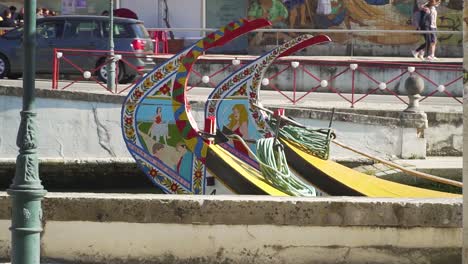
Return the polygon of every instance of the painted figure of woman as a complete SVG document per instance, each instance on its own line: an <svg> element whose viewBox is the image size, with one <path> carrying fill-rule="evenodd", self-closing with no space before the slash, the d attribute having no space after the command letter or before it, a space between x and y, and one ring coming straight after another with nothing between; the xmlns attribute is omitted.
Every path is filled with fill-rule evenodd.
<svg viewBox="0 0 468 264"><path fill-rule="evenodd" d="M156 114L154 118L154 121L149 131L149 136L155 138L156 142L159 142L161 136L162 138L163 136L164 144L167 144L168 126L166 123L163 123L162 116L162 109L161 107L157 107L156 112Z"/></svg>
<svg viewBox="0 0 468 264"><path fill-rule="evenodd" d="M243 138L248 138L248 114L245 105L241 104L235 104L232 109L232 113L229 117L229 123L226 127L239 136ZM236 139L233 142L235 148L242 153L248 156L249 152L242 142Z"/></svg>

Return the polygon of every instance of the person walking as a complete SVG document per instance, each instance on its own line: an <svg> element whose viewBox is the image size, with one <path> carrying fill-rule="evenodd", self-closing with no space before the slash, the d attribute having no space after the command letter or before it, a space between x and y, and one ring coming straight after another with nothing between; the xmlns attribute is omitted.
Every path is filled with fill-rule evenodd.
<svg viewBox="0 0 468 264"><path fill-rule="evenodd" d="M428 6L430 10L430 31L434 31L434 33L430 33L429 36L429 55L427 58L427 60L431 61L439 59L435 56L436 45L437 43L437 37L435 32L437 31L437 8L440 4L441 0L431 0L428 2Z"/></svg>
<svg viewBox="0 0 468 264"><path fill-rule="evenodd" d="M427 33L423 34L425 42L416 49L412 51L413 56L420 59L424 60L424 55L427 54L427 60L431 61L436 60L435 53L437 38L435 31L437 30L437 11L436 7L440 4L440 0L431 0L421 5L419 13L420 13L418 26L418 30L430 31L434 31L434 33Z"/></svg>
<svg viewBox="0 0 468 264"><path fill-rule="evenodd" d="M417 10L415 13L416 15L414 16L415 24L417 30L425 31L429 30L430 26L430 10L428 6L427 5L427 1L420 6L417 6ZM424 39L424 43L414 50L411 51L414 57L419 59L424 60L424 55L429 53L428 52L430 43L429 40L429 33L425 33L422 35Z"/></svg>

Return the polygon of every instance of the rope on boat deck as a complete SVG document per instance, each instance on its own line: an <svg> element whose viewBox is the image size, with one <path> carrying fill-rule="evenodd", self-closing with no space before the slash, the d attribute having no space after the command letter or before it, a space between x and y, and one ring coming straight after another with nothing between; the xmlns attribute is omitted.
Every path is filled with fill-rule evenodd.
<svg viewBox="0 0 468 264"><path fill-rule="evenodd" d="M256 145L257 155L250 150L250 148L241 137L235 134L232 134L227 137L238 139L244 145L249 152L251 156L255 158L259 163L262 174L267 181L269 183L280 191L293 196L316 196L315 188L305 183L290 171L282 145L277 141L275 145L275 138L262 138L256 141Z"/></svg>

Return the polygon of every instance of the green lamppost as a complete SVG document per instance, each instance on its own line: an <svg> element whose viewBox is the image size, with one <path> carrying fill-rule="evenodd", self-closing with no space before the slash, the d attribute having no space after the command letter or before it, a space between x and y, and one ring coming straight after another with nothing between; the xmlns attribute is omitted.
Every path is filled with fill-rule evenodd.
<svg viewBox="0 0 468 264"><path fill-rule="evenodd" d="M17 137L17 145L19 148L19 154L16 161L16 169L15 176L8 192L12 199L12 225L10 229L12 233L12 246L11 259L13 264L40 264L40 234L42 230L41 222L42 216L41 201L46 193L39 178L37 150L37 139L36 112L34 111L35 95L36 44L36 0L25 0L25 7L24 31L23 40L24 57L23 90L23 107L21 113L21 121Z"/></svg>
<svg viewBox="0 0 468 264"><path fill-rule="evenodd" d="M115 0L110 0L109 9L109 20L110 18L109 25L109 56L107 68L107 89L110 91L114 92L115 88L115 83L116 67L114 49L113 28L114 28L113 23L113 1Z"/></svg>

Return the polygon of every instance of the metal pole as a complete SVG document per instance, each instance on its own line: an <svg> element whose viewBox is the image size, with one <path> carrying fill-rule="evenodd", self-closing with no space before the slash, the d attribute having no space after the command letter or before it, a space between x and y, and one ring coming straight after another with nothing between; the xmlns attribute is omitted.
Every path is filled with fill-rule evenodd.
<svg viewBox="0 0 468 264"><path fill-rule="evenodd" d="M297 76L296 68L294 66L293 69L293 105L295 105L297 101L296 100L296 94Z"/></svg>
<svg viewBox="0 0 468 264"><path fill-rule="evenodd" d="M202 37L206 37L207 33L206 35L206 8L207 8L206 4L206 0L202 0L202 9L201 11L202 15L201 13L202 19L202 27L203 31L202 32Z"/></svg>
<svg viewBox="0 0 468 264"><path fill-rule="evenodd" d="M19 154L16 161L16 170L13 182L7 191L12 200L12 224L10 229L12 234L12 241L11 260L13 264L40 264L40 239L42 215L41 202L46 193L39 178L37 151L37 139L36 112L34 111L35 97L36 44L36 0L25 0L25 12L23 41L24 49L23 105L21 113L21 120L17 137L17 145L19 148Z"/></svg>
<svg viewBox="0 0 468 264"><path fill-rule="evenodd" d="M354 108L355 100L354 95L355 97L355 70L352 70L352 93L351 104L351 108Z"/></svg>
<svg viewBox="0 0 468 264"><path fill-rule="evenodd" d="M115 58L114 49L113 28L114 28L113 23L113 15L114 5L113 1L115 0L110 0L109 3L109 52L107 70L107 89L110 91L115 91L116 87L115 83L116 83L115 77L116 75L116 71Z"/></svg>

